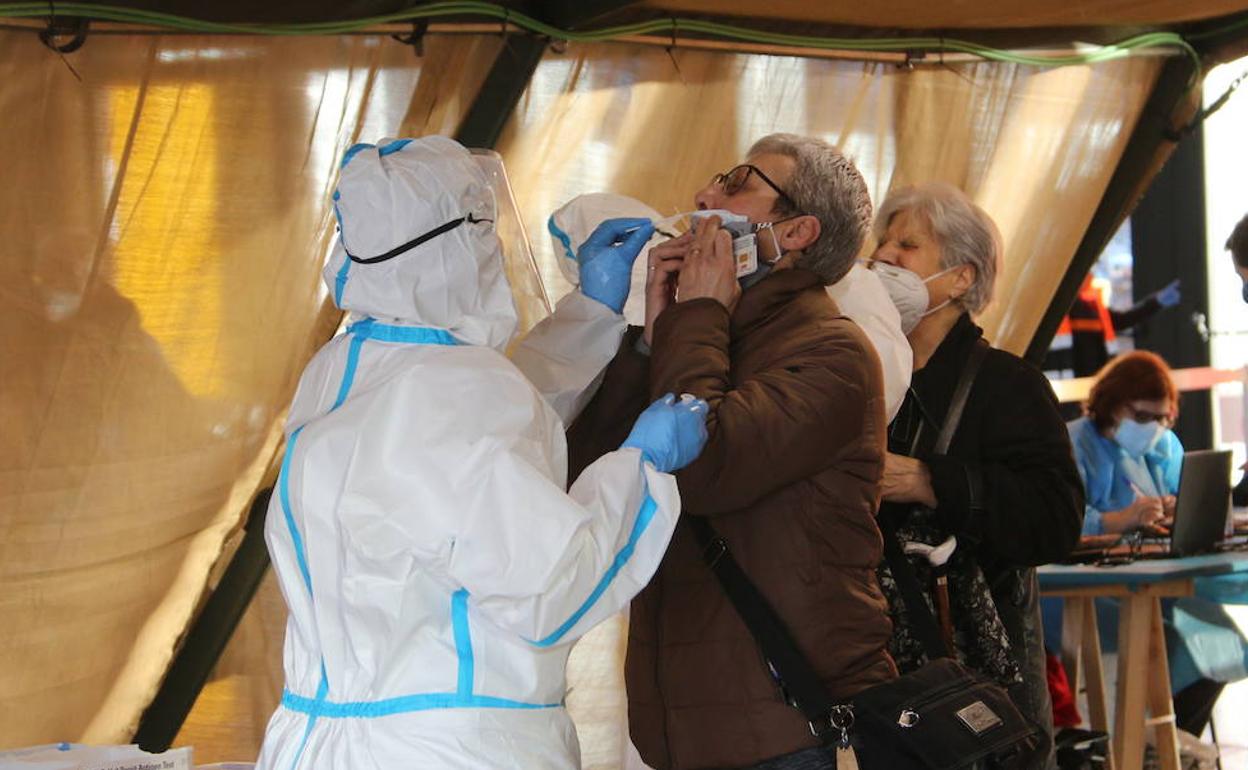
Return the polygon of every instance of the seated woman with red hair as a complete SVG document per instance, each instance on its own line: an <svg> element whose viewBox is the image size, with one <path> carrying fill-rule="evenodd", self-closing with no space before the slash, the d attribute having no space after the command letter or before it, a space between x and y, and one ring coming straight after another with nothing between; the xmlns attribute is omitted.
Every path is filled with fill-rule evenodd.
<svg viewBox="0 0 1248 770"><path fill-rule="evenodd" d="M1133 351L1117 358L1100 370L1086 406L1086 415L1068 425L1078 467L1085 484L1086 501L1083 534L1121 533L1155 525L1172 516L1182 466L1183 446L1170 428L1178 412L1177 393L1164 359L1147 351Z"/></svg>

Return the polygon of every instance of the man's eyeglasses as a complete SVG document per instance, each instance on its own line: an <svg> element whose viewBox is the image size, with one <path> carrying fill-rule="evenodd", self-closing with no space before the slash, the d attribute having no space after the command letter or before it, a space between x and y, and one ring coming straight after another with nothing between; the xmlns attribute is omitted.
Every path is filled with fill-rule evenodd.
<svg viewBox="0 0 1248 770"><path fill-rule="evenodd" d="M712 183L719 186L726 195L733 195L742 189L751 174L755 174L766 184L775 191L788 209L795 211L801 210L794 200L762 171L754 165L748 164L741 164L723 173L716 174L712 179Z"/></svg>
<svg viewBox="0 0 1248 770"><path fill-rule="evenodd" d="M1167 413L1155 413L1147 410L1139 409L1130 404L1126 404L1131 419L1140 424L1147 424L1151 422L1156 422L1165 427L1170 427L1173 423L1173 419L1171 415Z"/></svg>

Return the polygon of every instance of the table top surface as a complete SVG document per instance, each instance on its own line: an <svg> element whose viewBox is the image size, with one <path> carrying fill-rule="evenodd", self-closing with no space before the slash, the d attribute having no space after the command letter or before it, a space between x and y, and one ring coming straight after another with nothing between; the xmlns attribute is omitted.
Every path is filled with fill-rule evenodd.
<svg viewBox="0 0 1248 770"><path fill-rule="evenodd" d="M1188 557L1140 560L1131 563L1108 566L1086 565L1047 565L1037 570L1042 590L1109 585L1137 585L1159 583L1174 580L1248 572L1248 551L1241 550Z"/></svg>

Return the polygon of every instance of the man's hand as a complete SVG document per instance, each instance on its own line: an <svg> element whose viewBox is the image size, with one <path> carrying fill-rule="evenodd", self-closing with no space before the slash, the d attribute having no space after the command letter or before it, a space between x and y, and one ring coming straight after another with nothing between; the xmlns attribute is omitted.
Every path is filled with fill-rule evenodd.
<svg viewBox="0 0 1248 770"><path fill-rule="evenodd" d="M645 324L643 338L647 346L652 343L654 321L665 309L675 301L676 282L687 252L693 241L693 234L687 233L653 247L648 252L648 269L646 287Z"/></svg>
<svg viewBox="0 0 1248 770"><path fill-rule="evenodd" d="M934 509L938 504L932 487L930 471L924 463L916 459L887 452L885 459L885 464L882 482L882 499L889 502L910 503L917 503Z"/></svg>
<svg viewBox="0 0 1248 770"><path fill-rule="evenodd" d="M683 302L701 298L710 298L719 302L731 313L740 297L741 289L737 279L732 247L732 235L721 227L719 217L711 216L699 222L692 243L689 247L680 271L677 288L677 302Z"/></svg>

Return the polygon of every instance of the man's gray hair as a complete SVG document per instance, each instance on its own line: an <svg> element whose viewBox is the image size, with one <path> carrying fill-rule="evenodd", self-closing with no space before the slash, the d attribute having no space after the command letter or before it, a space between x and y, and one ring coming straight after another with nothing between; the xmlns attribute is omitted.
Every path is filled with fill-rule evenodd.
<svg viewBox="0 0 1248 770"><path fill-rule="evenodd" d="M807 214L815 216L821 228L819 237L803 251L795 264L818 274L826 286L836 283L850 270L870 228L872 207L866 183L854 164L837 148L819 139L778 132L758 139L749 150L748 157L764 154L780 154L796 161L793 173L784 188L798 210L790 210L781 199L776 206L785 216Z"/></svg>
<svg viewBox="0 0 1248 770"><path fill-rule="evenodd" d="M903 211L908 211L926 223L941 250L941 267L947 269L968 264L975 268L975 277L969 289L955 301L972 314L979 314L992 300L995 282L1003 248L999 230L989 215L958 188L943 182L932 182L900 189L888 195L878 212L874 229L877 238L882 238L894 216Z"/></svg>

